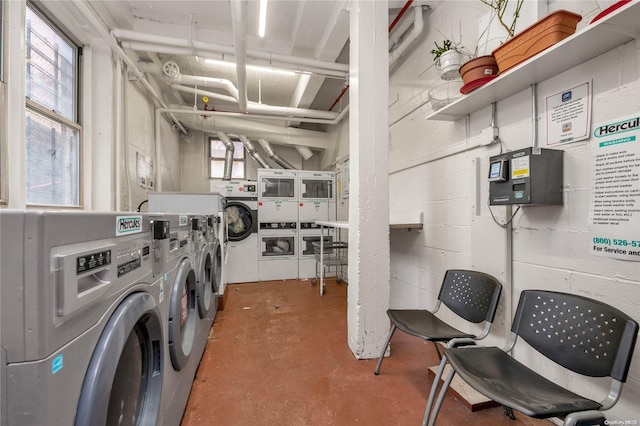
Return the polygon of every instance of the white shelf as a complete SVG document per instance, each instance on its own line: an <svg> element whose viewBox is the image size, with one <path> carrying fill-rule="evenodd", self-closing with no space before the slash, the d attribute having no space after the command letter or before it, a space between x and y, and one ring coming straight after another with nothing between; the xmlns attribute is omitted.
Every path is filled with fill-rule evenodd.
<svg viewBox="0 0 640 426"><path fill-rule="evenodd" d="M426 120L455 121L467 115L487 107L493 103L509 97L527 88L532 84L541 82L587 61L638 37L640 33L640 2L633 1L592 24L588 25L578 32L549 48L541 53L514 67L490 82L426 117Z"/></svg>
<svg viewBox="0 0 640 426"><path fill-rule="evenodd" d="M389 220L390 229L423 229L423 216L422 212L412 212L410 213L391 213L390 216L390 222Z"/></svg>

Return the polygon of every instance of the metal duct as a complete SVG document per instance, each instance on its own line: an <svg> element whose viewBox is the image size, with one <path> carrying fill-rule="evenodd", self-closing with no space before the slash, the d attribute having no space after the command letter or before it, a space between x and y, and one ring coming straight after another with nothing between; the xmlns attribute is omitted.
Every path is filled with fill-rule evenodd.
<svg viewBox="0 0 640 426"><path fill-rule="evenodd" d="M307 147L301 146L295 146L296 149L300 154L304 160L308 160L313 156L313 152Z"/></svg>
<svg viewBox="0 0 640 426"><path fill-rule="evenodd" d="M228 136L223 132L218 131L216 134L220 140L224 145L226 149L223 176L223 180L231 180L233 163L234 151L234 146Z"/></svg>
<svg viewBox="0 0 640 426"><path fill-rule="evenodd" d="M249 138L244 135L240 135L239 137L243 144L245 148L251 156L258 164L261 168L265 168L270 169L270 165L265 161L257 151L252 143Z"/></svg>
<svg viewBox="0 0 640 426"><path fill-rule="evenodd" d="M262 147L269 158L285 169L296 169L293 165L287 161L279 157L273 150L269 142L264 139L259 139L258 141Z"/></svg>

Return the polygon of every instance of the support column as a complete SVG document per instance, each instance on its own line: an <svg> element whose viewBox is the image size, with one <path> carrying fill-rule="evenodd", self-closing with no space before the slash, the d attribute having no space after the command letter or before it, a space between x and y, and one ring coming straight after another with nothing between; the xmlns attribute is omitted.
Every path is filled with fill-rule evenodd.
<svg viewBox="0 0 640 426"><path fill-rule="evenodd" d="M350 143L349 154L350 180L349 227L348 343L356 358L378 358L390 326L385 310L389 307L390 289L389 206L388 167L388 0L378 1L355 1L351 3L350 16Z"/></svg>

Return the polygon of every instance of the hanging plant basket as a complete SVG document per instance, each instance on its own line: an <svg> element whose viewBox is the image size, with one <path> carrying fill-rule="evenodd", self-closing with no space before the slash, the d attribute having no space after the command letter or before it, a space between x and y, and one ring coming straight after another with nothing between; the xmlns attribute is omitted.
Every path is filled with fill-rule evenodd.
<svg viewBox="0 0 640 426"><path fill-rule="evenodd" d="M461 77L459 71L460 67L463 63L463 58L461 54L456 50L448 50L440 55L437 62L436 66L438 70L441 79L447 81L458 79Z"/></svg>
<svg viewBox="0 0 640 426"><path fill-rule="evenodd" d="M492 53L496 60L500 74L523 61L539 53L576 32L577 23L583 18L579 15L565 10L560 10L550 14L546 17L530 26L496 49Z"/></svg>

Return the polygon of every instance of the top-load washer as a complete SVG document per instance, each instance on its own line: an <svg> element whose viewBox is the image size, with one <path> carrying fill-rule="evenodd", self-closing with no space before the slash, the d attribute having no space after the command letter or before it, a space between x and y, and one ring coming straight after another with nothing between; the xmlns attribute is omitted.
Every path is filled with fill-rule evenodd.
<svg viewBox="0 0 640 426"><path fill-rule="evenodd" d="M151 231L159 216L135 213L48 212L3 210L0 214L1 241L0 249L1 336L4 384L2 391L6 399L2 417L7 425L36 425L163 424L161 400L164 362L162 318L162 270L161 241L155 240Z"/></svg>
<svg viewBox="0 0 640 426"><path fill-rule="evenodd" d="M242 283L258 281L258 214L257 183L253 181L218 181L212 182L212 190L224 196L226 201L225 209L226 237L227 241L225 257L225 269L226 279L223 277L223 286L227 283Z"/></svg>
<svg viewBox="0 0 640 426"><path fill-rule="evenodd" d="M298 275L301 280L317 276L315 251L320 240L322 231L320 226L316 225L316 221L336 221L335 173L323 171L299 171L297 176L299 193L298 214L299 227L298 234L298 269ZM335 229L327 228L323 237L325 244L333 242L335 235Z"/></svg>

